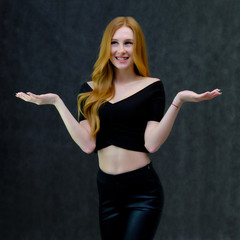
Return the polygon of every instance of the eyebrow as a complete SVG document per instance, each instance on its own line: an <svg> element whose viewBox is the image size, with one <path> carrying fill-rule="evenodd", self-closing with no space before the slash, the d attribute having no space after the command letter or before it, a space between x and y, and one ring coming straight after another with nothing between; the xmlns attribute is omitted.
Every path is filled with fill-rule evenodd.
<svg viewBox="0 0 240 240"><path fill-rule="evenodd" d="M133 42L135 40L131 39L124 39L124 41L132 41ZM118 41L118 39L112 39L112 41Z"/></svg>

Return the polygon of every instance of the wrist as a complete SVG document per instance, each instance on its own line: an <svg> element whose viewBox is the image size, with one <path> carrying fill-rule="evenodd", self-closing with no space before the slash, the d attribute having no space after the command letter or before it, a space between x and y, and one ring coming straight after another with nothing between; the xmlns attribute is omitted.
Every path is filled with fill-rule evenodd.
<svg viewBox="0 0 240 240"><path fill-rule="evenodd" d="M55 95L53 101L52 105L53 104L56 108L57 107L61 104L62 101L60 97L56 94Z"/></svg>
<svg viewBox="0 0 240 240"><path fill-rule="evenodd" d="M175 97L172 103L172 105L178 107L176 108L180 108L182 106L183 102L181 99L180 94L179 92Z"/></svg>

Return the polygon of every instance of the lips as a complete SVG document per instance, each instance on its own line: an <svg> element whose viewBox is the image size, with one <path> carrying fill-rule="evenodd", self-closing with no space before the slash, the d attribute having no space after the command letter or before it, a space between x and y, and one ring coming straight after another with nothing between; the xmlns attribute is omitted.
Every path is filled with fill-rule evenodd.
<svg viewBox="0 0 240 240"><path fill-rule="evenodd" d="M125 61L130 57L114 57L119 61Z"/></svg>

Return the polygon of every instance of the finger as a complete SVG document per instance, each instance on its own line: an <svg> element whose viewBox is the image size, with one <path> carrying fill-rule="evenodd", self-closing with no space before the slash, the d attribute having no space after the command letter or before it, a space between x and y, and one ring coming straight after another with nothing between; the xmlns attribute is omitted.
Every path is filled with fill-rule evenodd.
<svg viewBox="0 0 240 240"><path fill-rule="evenodd" d="M16 92L16 97L22 98L22 97L26 94L22 92L18 92L17 94Z"/></svg>
<svg viewBox="0 0 240 240"><path fill-rule="evenodd" d="M20 98L25 101L30 102L34 101L33 100L32 97L27 94L26 94L22 92L19 93L18 92L16 96Z"/></svg>
<svg viewBox="0 0 240 240"><path fill-rule="evenodd" d="M215 92L213 95L213 97L216 97L222 94L221 92Z"/></svg>
<svg viewBox="0 0 240 240"><path fill-rule="evenodd" d="M212 99L222 94L221 92L217 91L213 91L211 94L210 100L211 99Z"/></svg>
<svg viewBox="0 0 240 240"><path fill-rule="evenodd" d="M30 92L27 92L28 95L32 97L37 98L40 96L38 95L34 94Z"/></svg>
<svg viewBox="0 0 240 240"><path fill-rule="evenodd" d="M216 89L212 91L212 94L216 95L214 94L218 95L222 94L220 89Z"/></svg>
<svg viewBox="0 0 240 240"><path fill-rule="evenodd" d="M21 92L18 92L14 95L17 97L19 97L21 94Z"/></svg>
<svg viewBox="0 0 240 240"><path fill-rule="evenodd" d="M26 94L21 94L21 97L19 97L25 101L29 101L27 102L31 101L31 97Z"/></svg>
<svg viewBox="0 0 240 240"><path fill-rule="evenodd" d="M216 89L211 92L213 93L221 93L221 89Z"/></svg>

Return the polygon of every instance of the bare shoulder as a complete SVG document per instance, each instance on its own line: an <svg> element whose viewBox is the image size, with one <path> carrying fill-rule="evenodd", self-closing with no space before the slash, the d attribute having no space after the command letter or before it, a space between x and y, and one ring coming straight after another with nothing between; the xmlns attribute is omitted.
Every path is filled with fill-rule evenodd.
<svg viewBox="0 0 240 240"><path fill-rule="evenodd" d="M159 81L161 80L158 78L146 77L142 77L141 81L142 79L142 85L143 87L147 87L147 86Z"/></svg>
<svg viewBox="0 0 240 240"><path fill-rule="evenodd" d="M94 85L93 81L88 81L87 84L93 89L94 89Z"/></svg>
<svg viewBox="0 0 240 240"><path fill-rule="evenodd" d="M158 78L147 77L145 78L147 83L151 83L150 84L161 80Z"/></svg>

